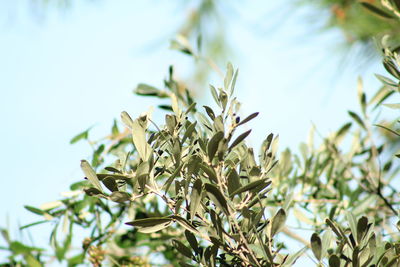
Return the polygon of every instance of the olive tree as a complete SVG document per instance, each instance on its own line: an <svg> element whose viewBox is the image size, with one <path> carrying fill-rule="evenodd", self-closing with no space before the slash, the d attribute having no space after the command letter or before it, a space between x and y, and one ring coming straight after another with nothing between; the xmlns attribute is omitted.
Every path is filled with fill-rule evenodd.
<svg viewBox="0 0 400 267"><path fill-rule="evenodd" d="M40 221L23 226L21 230L43 223L54 222L54 227L50 235L51 251L29 246L10 237L8 230L2 228L2 234L8 245L9 256L4 266L42 266L53 260L72 266L89 263L96 266L293 266L300 257L307 255L318 266L396 266L400 264L399 222L399 190L395 180L400 175L398 117L392 122L378 121L375 116L387 108L399 110L400 104L391 102L399 94L400 62L393 36L385 36L379 44L387 74L376 76L383 84L371 98L364 93L362 79L358 84L359 108L348 111L349 119L337 130L317 143L311 130L309 141L300 144L300 153L293 153L290 149L278 150L278 136L267 132L260 148L251 148L246 141L251 133L245 124L257 117L258 113L242 114L234 93L239 71L229 62L219 85L209 87L214 103L209 106L199 106L189 90L175 79L173 66L169 69L162 89L146 84L138 84L135 94L159 99L159 110L150 110L135 119L123 111L119 119L114 121L109 134L98 140L91 140L89 129L72 138L71 143L86 140L95 148L89 160L81 160L82 180L71 185L70 190L63 198L38 207L26 206L28 210L41 217ZM384 19L390 18L399 26L399 7L396 1L382 1L384 9L368 3L368 9ZM196 58L202 57L185 39L181 39L176 48ZM78 250L73 245L80 230L85 235ZM158 125L152 118L153 114L164 115L164 122ZM301 250L292 250L289 245L293 242L301 244ZM304 231L311 231L310 238L304 236Z"/></svg>

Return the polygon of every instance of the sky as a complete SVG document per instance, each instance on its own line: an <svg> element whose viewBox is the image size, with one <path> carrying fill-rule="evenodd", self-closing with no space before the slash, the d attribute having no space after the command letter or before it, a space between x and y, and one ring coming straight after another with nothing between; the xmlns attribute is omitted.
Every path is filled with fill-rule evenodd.
<svg viewBox="0 0 400 267"><path fill-rule="evenodd" d="M70 184L83 178L79 165L81 159L88 158L91 152L90 147L84 143L69 145L70 138L94 124L93 135L99 137L106 135L109 131L114 118L118 118L121 111L126 110L134 117L159 103L153 100L133 95L132 90L140 81L160 87L170 65L174 65L178 73L184 73L192 62L187 57L169 49L169 43L185 17L187 7L180 7L180 0L173 4L169 1L132 1L126 0L78 1L68 10L61 11L56 8L50 8L45 12L33 12L28 0L1 1L0 6L0 116L2 124L0 132L1 147L0 166L2 170L0 202L0 225L7 225L16 232L17 227L39 219L24 209L23 205L39 206L43 203L58 199L62 191L67 191ZM292 11L285 6L289 1L252 1L246 5L232 0L232 7L226 11L226 34L234 52L231 62L241 70L236 91L239 101L243 102L243 115L260 111L258 119L251 122L250 127L254 128L250 141L256 145L270 132L280 135L280 148L289 147L295 150L301 141L305 141L310 127L314 123L321 134L326 135L347 121L347 109L357 110L356 88L358 75L364 78L366 92L372 92L379 84L371 74L384 72L378 62L370 62L362 68L341 64L340 58L344 55L337 48L344 40L339 30L321 31L309 15L310 10L304 9ZM38 242L47 242L48 235L44 228L38 228ZM211 101L207 87L200 101L207 103ZM217 85L223 82L216 80Z"/></svg>

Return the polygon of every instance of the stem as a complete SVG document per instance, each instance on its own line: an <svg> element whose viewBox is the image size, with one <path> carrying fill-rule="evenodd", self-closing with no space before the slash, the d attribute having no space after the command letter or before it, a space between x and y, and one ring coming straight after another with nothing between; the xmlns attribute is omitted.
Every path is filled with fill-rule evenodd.
<svg viewBox="0 0 400 267"><path fill-rule="evenodd" d="M378 197L382 200L383 200L383 201L388 208L389 208L397 217L398 213L391 204L383 195L380 190L377 193Z"/></svg>
<svg viewBox="0 0 400 267"><path fill-rule="evenodd" d="M261 267L261 266L257 259L253 251L250 247L247 239L244 235L241 229L238 224L234 215L231 210L236 210L230 206L232 206L229 200L230 199L227 199L228 207L228 211L227 209L228 215L228 221L230 221L230 224L233 224L239 234L242 241L247 251L250 255L252 260L257 266ZM221 175L222 169L220 164L218 164L217 169L217 173L218 185L221 192L225 192L226 190L224 189L222 176ZM247 262L249 261L245 260L246 256L241 252L239 254L241 258Z"/></svg>

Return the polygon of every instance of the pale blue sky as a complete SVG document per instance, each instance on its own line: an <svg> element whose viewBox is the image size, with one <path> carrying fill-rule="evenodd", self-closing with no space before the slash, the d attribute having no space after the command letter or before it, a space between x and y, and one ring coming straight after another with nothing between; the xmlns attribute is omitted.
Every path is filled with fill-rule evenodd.
<svg viewBox="0 0 400 267"><path fill-rule="evenodd" d="M0 138L3 142L0 163L2 168L0 203L1 226L6 224L5 214L9 217L13 229L17 228L16 222L25 224L38 219L22 208L26 204L34 206L59 198L59 192L67 191L69 184L83 178L78 163L91 153L87 144L68 145L71 137L95 123L94 135L99 137L108 133L113 118L119 118L120 111L125 110L135 116L157 103L150 99L135 96L130 92L139 81L160 86L170 64L175 65L178 73L184 73L191 63L189 58L169 49L169 41L185 16L185 9L179 8L179 1L172 5L170 1L79 1L65 13L51 8L41 20L31 13L26 0L7 1L3 0L0 5L0 116L2 123ZM318 33L306 10L292 14L282 6L291 1L282 1L274 6L268 1L254 1L250 4L243 4L233 0L233 9L227 11L227 35L235 53L232 62L241 69L236 93L244 108L243 114L260 111L259 119L252 122L252 142L257 145L268 132L280 133L280 147L290 146L295 148L299 142L305 140L312 121L316 124L320 132L325 135L339 126L347 119L346 109L356 109L356 84L358 75L364 76L367 91L373 91L378 85L371 73L382 72L379 63L373 63L360 69L340 67L340 53L335 52L335 44L341 43L342 37L339 31ZM37 231L43 234L38 237L39 242L47 242L48 233Z"/></svg>

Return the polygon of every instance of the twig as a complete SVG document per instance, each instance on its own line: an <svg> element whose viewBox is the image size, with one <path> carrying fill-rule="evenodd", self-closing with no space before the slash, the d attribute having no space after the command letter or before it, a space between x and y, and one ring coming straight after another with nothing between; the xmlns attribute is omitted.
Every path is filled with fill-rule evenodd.
<svg viewBox="0 0 400 267"><path fill-rule="evenodd" d="M282 230L283 233L289 237L301 243L309 248L311 248L309 242L297 234L291 231L286 227L285 226Z"/></svg>

